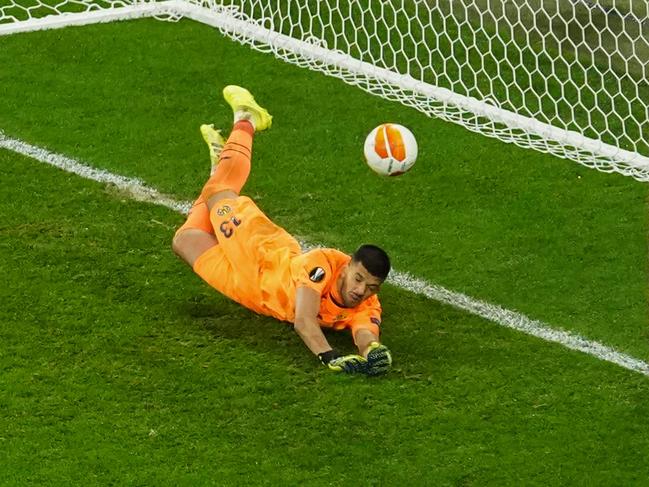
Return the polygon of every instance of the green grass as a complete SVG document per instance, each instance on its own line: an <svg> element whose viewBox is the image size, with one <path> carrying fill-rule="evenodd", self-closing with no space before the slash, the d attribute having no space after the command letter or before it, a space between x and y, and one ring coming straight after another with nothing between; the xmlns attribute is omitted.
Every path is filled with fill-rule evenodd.
<svg viewBox="0 0 649 487"><path fill-rule="evenodd" d="M391 485L408 482L418 485L526 485L575 484L587 477L601 483L633 483L649 475L644 459L649 451L649 436L644 428L649 387L646 377L496 326L389 286L385 290L386 338L395 352L397 370L385 379L374 380L337 376L319 367L288 326L247 312L212 292L178 262L169 249L169 234L180 218L167 210L123 199L114 191L3 151L0 158L4 171L0 247L3 256L0 269L7 282L0 318L3 349L0 361L2 456L4 485L83 483L87 484L226 485L338 485L342 484ZM336 345L349 347L348 336L331 336Z"/></svg>
<svg viewBox="0 0 649 487"><path fill-rule="evenodd" d="M649 436L644 428L649 387L646 377L527 336L389 286L383 292L385 342L393 349L396 371L377 381L335 376L322 369L288 326L247 312L213 292L173 256L168 244L182 217L168 210L130 201L118 192L2 150L0 270L7 283L0 292L0 389L0 460L3 484L308 485L359 483L363 485L475 485L638 484L648 477ZM205 121L227 129L232 118L218 91L227 83L246 84L275 117L273 129L256 137L252 176L246 189L269 215L296 235L349 251L366 240L385 246L398 269L600 341L647 360L646 275L646 187L632 179L595 172L569 162L490 140L363 93L338 81L285 64L222 39L213 29L185 21L175 24L140 21L0 37L0 127L5 133L124 175L137 176L164 192L189 200L198 192L207 172L207 154L196 128ZM387 120L409 125L420 142L421 157L411 173L396 179L378 179L361 162L362 141L372 127ZM334 345L351 350L349 336L331 335Z"/></svg>
<svg viewBox="0 0 649 487"><path fill-rule="evenodd" d="M209 120L226 129L231 124L229 110L220 97L220 89L228 83L245 83L275 115L275 128L255 141L254 169L247 190L272 217L296 234L350 251L363 241L373 240L389 249L397 267L451 288L514 309L648 358L646 335L646 186L618 175L604 175L565 161L469 134L461 128L429 119L417 112L365 94L334 79L287 65L222 39L212 29L189 22L171 25L152 20L14 36L2 39L1 61L12 68L0 72L6 94L0 101L0 125L7 133L128 176L138 176L164 192L188 199L195 197L205 178L206 153L196 127ZM390 181L374 177L362 163L361 142L372 127L388 119L408 125L420 140L421 158L410 174Z"/></svg>

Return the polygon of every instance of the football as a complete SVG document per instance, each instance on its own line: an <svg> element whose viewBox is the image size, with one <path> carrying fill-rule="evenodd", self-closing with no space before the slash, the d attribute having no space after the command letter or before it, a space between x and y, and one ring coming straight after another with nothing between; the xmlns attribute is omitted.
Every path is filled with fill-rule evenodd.
<svg viewBox="0 0 649 487"><path fill-rule="evenodd" d="M369 167L378 174L389 176L401 175L411 169L417 159L418 148L416 140L411 131L402 125L390 123L384 123L373 129L366 138L364 148L365 159Z"/></svg>

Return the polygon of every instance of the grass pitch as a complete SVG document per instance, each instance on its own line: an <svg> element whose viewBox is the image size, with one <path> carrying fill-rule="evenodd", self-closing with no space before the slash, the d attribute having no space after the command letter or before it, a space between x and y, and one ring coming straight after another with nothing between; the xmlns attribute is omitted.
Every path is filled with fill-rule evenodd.
<svg viewBox="0 0 649 487"><path fill-rule="evenodd" d="M0 269L6 280L0 310L2 439L0 480L5 484L254 484L472 485L631 484L646 480L648 378L515 332L387 285L382 295L385 314L384 340L394 352L395 372L379 381L339 376L322 369L287 325L251 314L214 293L173 256L168 244L182 217L168 210L126 200L119 192L2 151ZM199 191L209 164L197 127L206 121L228 128L231 116L218 92L228 83L245 84L275 116L274 129L256 138L252 175L246 190L272 218L295 234L349 251L363 241L377 242L390 252L398 269L596 339L646 360L646 187L630 179L597 173L569 162L492 141L365 94L338 81L292 67L222 39L214 30L189 22L137 21L0 38L0 81L6 94L0 100L0 128L10 135L124 175L139 177L162 191L189 200ZM362 163L362 141L371 128L384 121L404 123L418 136L422 155L411 173L396 179L378 179ZM330 336L334 345L351 350L348 335Z"/></svg>

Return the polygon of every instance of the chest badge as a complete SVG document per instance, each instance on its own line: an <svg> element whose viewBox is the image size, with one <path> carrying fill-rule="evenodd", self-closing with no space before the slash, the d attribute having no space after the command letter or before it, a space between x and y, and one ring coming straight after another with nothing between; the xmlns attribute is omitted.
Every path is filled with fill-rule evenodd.
<svg viewBox="0 0 649 487"><path fill-rule="evenodd" d="M324 279L325 275L325 270L320 267L316 267L311 270L309 274L309 279L313 282L317 283L322 281Z"/></svg>

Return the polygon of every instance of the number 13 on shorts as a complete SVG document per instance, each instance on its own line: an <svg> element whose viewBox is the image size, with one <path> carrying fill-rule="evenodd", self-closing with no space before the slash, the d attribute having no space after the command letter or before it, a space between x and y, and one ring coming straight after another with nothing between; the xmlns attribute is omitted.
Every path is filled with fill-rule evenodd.
<svg viewBox="0 0 649 487"><path fill-rule="evenodd" d="M219 229L226 238L230 238L233 234L235 229L241 224L241 220L240 220L235 216L231 216L230 218L224 221L220 224Z"/></svg>

